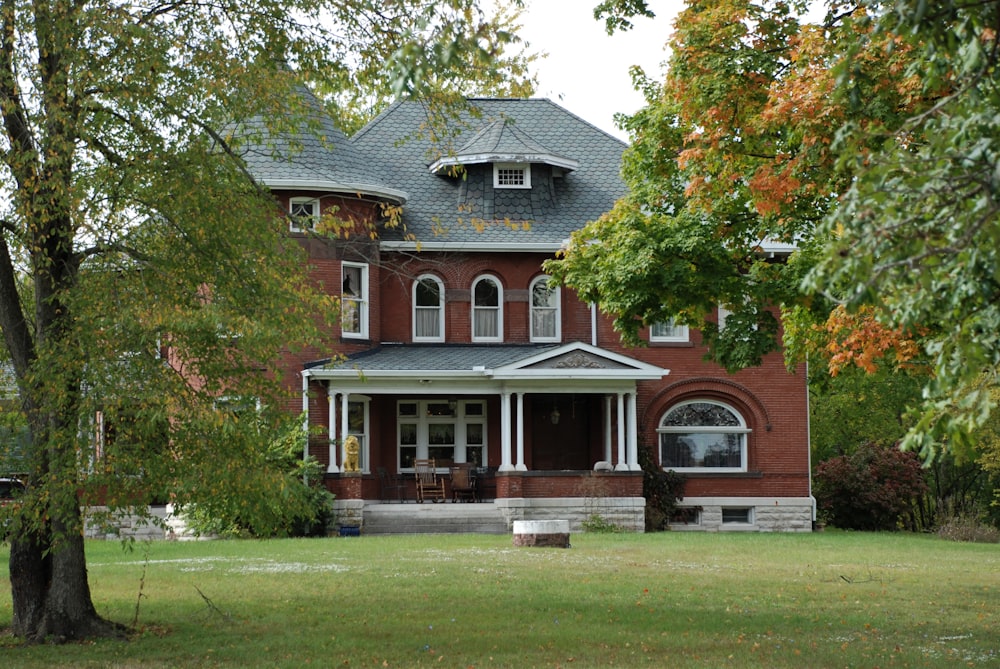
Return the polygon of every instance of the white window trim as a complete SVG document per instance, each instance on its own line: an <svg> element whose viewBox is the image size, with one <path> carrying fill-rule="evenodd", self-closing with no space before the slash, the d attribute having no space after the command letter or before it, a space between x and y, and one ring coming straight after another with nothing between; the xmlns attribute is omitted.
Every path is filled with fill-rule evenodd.
<svg viewBox="0 0 1000 669"><path fill-rule="evenodd" d="M494 189L531 189L531 167L530 163L493 163ZM500 184L500 174L501 170L518 170L523 171L524 179L523 184Z"/></svg>
<svg viewBox="0 0 1000 669"><path fill-rule="evenodd" d="M454 463L468 462L467 425L477 424L482 426L482 444L474 444L470 448L481 448L484 460L488 455L488 426L486 401L481 399L456 401L454 414L447 416L429 416L427 411L428 405L446 403L450 401L445 399L430 400L406 399L397 401L396 440L397 472L413 472L413 467L403 467L401 453L403 446L400 442L400 425L405 424L416 424L416 459L426 459L429 454L429 426L433 424L454 424L455 428L454 445ZM398 408L404 404L415 404L417 409L416 416L402 416ZM470 405L479 405L483 408L481 414L469 416L466 407ZM447 472L447 466L437 468L439 472ZM405 445L411 448L415 445Z"/></svg>
<svg viewBox="0 0 1000 669"><path fill-rule="evenodd" d="M343 318L341 322L341 335L345 338L367 339L369 335L369 269L368 264L343 261L341 271L342 281L345 274L345 268L356 268L360 269L361 278L360 295L352 301L356 302L360 311L360 332L355 332L345 331L343 327ZM344 295L342 287L341 298L341 309L343 314L344 302Z"/></svg>
<svg viewBox="0 0 1000 669"><path fill-rule="evenodd" d="M653 343L669 342L680 343L685 343L689 342L689 330L688 326L683 324L677 325L674 321L670 321L669 326L679 332L679 334L666 336L654 335L654 329L657 324L651 324L649 330L649 341Z"/></svg>
<svg viewBox="0 0 1000 669"><path fill-rule="evenodd" d="M417 277L413 284L411 299L412 333L412 340L415 342L441 342L445 341L445 311L446 307L445 292L445 288L441 279L434 275L428 274ZM438 285L439 293L438 320L438 329L440 334L437 336L417 336L417 286L423 281L430 279ZM427 307L421 307L424 309L430 309Z"/></svg>
<svg viewBox="0 0 1000 669"><path fill-rule="evenodd" d="M540 282L551 280L547 275L541 275L532 280L529 285L528 297L529 303L529 338L531 342L561 342L561 289L557 285L552 292L555 300L555 307L544 307L544 309L554 309L555 313L555 331L554 336L548 336L536 335L535 330L535 322L534 315L536 307L533 300L535 285Z"/></svg>
<svg viewBox="0 0 1000 669"><path fill-rule="evenodd" d="M478 276L473 282L470 299L471 311L471 339L475 342L490 342L497 343L503 341L504 324L503 295L503 285L496 276L489 274ZM497 336L476 336L476 321L477 309L482 310L495 310L497 314ZM497 287L497 307L477 307L476 302L476 289L481 281L490 281Z"/></svg>
<svg viewBox="0 0 1000 669"><path fill-rule="evenodd" d="M749 435L753 431L746 426L744 415L732 406L723 402L701 398L680 402L671 406L664 411L660 418L657 429L657 442L658 454L661 458L661 467L665 470L672 470L683 473L708 473L712 474L741 473L748 471L748 449ZM660 441L660 435L667 433L720 433L741 434L740 455L741 467L670 467L662 464L662 447ZM663 420L675 409L693 403L711 404L722 407L734 414L739 422L739 427L715 426L662 426Z"/></svg>
<svg viewBox="0 0 1000 669"><path fill-rule="evenodd" d="M316 198L306 197L293 197L289 199L289 230L292 232L303 232L315 230L315 225L319 218L320 201ZM297 224L299 217L292 216L291 214L296 204L312 204L314 211L312 218L312 222L308 228L303 228Z"/></svg>
<svg viewBox="0 0 1000 669"><path fill-rule="evenodd" d="M371 397L364 395L357 395L351 394L348 399L348 404L355 403L361 403L363 406L363 432L352 431L349 425L345 425L343 428L347 436L353 435L359 438L361 446L359 454L361 473L370 473L370 407Z"/></svg>

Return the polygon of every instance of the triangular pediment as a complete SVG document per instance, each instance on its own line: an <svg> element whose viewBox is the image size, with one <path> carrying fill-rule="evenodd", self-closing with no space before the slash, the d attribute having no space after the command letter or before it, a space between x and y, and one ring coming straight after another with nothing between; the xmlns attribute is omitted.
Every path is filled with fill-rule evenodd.
<svg viewBox="0 0 1000 669"><path fill-rule="evenodd" d="M556 347L494 370L494 378L542 375L553 377L607 376L636 379L643 378L662 378L668 371L621 354L579 342Z"/></svg>

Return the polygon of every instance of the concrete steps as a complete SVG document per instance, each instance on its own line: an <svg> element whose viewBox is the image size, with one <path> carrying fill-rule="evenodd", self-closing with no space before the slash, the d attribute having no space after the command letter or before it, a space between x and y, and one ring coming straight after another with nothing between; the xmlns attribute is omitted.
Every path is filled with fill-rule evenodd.
<svg viewBox="0 0 1000 669"><path fill-rule="evenodd" d="M492 502L478 503L446 503L428 503L368 504L364 507L361 533L370 535L381 534L430 533L471 533L506 534L510 531L502 514Z"/></svg>

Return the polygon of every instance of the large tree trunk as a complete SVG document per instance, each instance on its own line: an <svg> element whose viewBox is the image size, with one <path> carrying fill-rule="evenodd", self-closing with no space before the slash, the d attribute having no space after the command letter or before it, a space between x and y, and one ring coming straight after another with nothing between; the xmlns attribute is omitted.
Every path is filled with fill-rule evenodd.
<svg viewBox="0 0 1000 669"><path fill-rule="evenodd" d="M55 541L51 541L53 549L46 554L42 547L49 544L50 540L40 540L33 534L16 538L11 544L10 561L10 575L13 604L13 631L15 635L34 641L52 641L61 642L78 639L124 635L124 628L101 618L94 609L89 588L82 535L69 529L81 521L79 506L67 511L76 515L54 531Z"/></svg>

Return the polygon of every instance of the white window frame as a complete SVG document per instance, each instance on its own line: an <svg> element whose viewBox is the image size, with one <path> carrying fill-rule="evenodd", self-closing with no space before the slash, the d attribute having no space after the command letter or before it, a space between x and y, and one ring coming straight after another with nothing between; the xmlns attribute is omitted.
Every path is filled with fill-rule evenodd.
<svg viewBox="0 0 1000 669"><path fill-rule="evenodd" d="M453 448L453 463L468 463L468 449L473 448L481 449L482 466L485 466L488 452L488 429L486 399L460 400L442 399L429 400L407 399L397 401L396 435L397 471L404 472L413 472L413 467L403 463L402 448L415 448L415 459L425 459L429 457L431 446ZM430 444L430 432L433 425L452 425L454 429L454 441L450 444ZM403 424L415 427L415 444L401 444L402 428ZM469 425L478 425L482 443L468 445L468 429ZM451 405L450 414L431 414L430 405L446 405ZM400 408L404 405L415 405L415 414L403 414ZM438 465L438 471L447 472L448 464ZM477 406L477 412L469 413L469 406Z"/></svg>
<svg viewBox="0 0 1000 669"><path fill-rule="evenodd" d="M411 296L412 332L412 341L417 342L445 342L445 286L439 277L429 274L419 276L414 282ZM438 335L418 335L418 310L429 310L436 307L438 314ZM417 306L417 300L418 286L423 282L430 280L437 284L439 296L439 303L437 307Z"/></svg>
<svg viewBox="0 0 1000 669"><path fill-rule="evenodd" d="M341 305L341 336L346 338L368 339L369 335L369 269L368 264L343 261L341 269L342 282ZM348 269L359 269L360 280L357 296L348 298L344 288ZM353 304L359 313L359 329L356 333L343 327L347 321L345 318L346 308Z"/></svg>
<svg viewBox="0 0 1000 669"><path fill-rule="evenodd" d="M530 163L493 163L494 189L531 189L531 167ZM522 176L521 183L511 183L503 178L507 172L520 172Z"/></svg>
<svg viewBox="0 0 1000 669"><path fill-rule="evenodd" d="M310 197L293 197L289 199L289 230L292 232L300 232L313 231L320 216L320 203L319 199ZM294 213L297 205L305 205L309 204L313 210L312 215L305 216ZM306 229L297 223L307 217L312 221Z"/></svg>
<svg viewBox="0 0 1000 669"><path fill-rule="evenodd" d="M356 436L359 442L359 470L363 473L370 473L370 445L369 441L370 429L370 408L371 396L351 394L348 398L348 416L350 416L350 405L355 404L361 404L363 415L362 431L351 429L349 417L348 424L342 427L345 433L344 440L348 436Z"/></svg>
<svg viewBox="0 0 1000 669"><path fill-rule="evenodd" d="M753 431L747 427L745 419L742 414L731 405L711 399L698 398L677 403L669 407L661 416L657 429L657 446L661 467L665 470L672 470L684 473L729 473L746 472L748 468L748 450L749 434ZM668 465L663 460L663 447L662 434L682 434L691 435L720 433L738 435L740 440L740 465L736 467L709 467L701 466L681 467ZM665 419L674 411L679 408L691 404L709 404L717 406L730 412L737 420L738 426L664 426Z"/></svg>
<svg viewBox="0 0 1000 669"><path fill-rule="evenodd" d="M504 329L503 298L503 286L497 277L488 274L477 277L473 282L470 299L471 307L471 339L475 342L502 342ZM479 284L489 281L496 287L497 301L496 306L481 306L476 304L476 291ZM495 314L496 324L496 334L492 336L482 335L477 335L477 325L479 317L491 313Z"/></svg>
<svg viewBox="0 0 1000 669"><path fill-rule="evenodd" d="M536 285L543 282L548 283L551 278L546 275L541 275L532 280L529 286L529 337L531 342L561 342L561 288L557 286L550 290L551 300L555 305L536 306L534 298ZM536 333L535 321L537 312L550 311L554 313L554 335Z"/></svg>
<svg viewBox="0 0 1000 669"><path fill-rule="evenodd" d="M689 329L687 325L683 324L678 325L674 320L652 323L649 329L649 340L651 343L668 342L676 342L685 343L689 341ZM657 334L657 328L668 328L668 334Z"/></svg>

